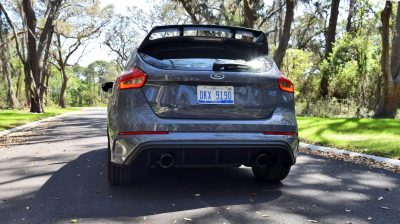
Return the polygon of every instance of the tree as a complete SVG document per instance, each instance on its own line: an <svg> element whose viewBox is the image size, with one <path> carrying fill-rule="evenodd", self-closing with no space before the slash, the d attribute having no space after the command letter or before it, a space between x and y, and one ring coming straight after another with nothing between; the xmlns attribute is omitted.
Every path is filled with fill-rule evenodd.
<svg viewBox="0 0 400 224"><path fill-rule="evenodd" d="M0 2L0 8L3 12L13 32L13 37L16 43L16 50L18 55L24 66L25 78L30 95L30 112L40 113L44 112L44 95L47 87L46 85L47 67L50 47L54 29L53 22L57 19L60 7L63 0L46 1L45 6L39 7L34 7L31 0L22 0L22 7L21 18L27 29L27 36L25 44L26 57L24 57L19 48L19 43L16 31L12 21L6 12L2 4ZM44 21L45 22L38 27L38 22L37 15L40 15L40 22ZM36 2L35 4L44 3L42 2ZM44 11L42 7L46 8ZM37 12L33 9L36 8Z"/></svg>
<svg viewBox="0 0 400 224"><path fill-rule="evenodd" d="M381 118L385 117L388 118L393 118L396 116L396 112L400 97L400 10L400 4L398 4L397 13L395 24L395 28L393 37L391 42L392 46L390 46L390 21L392 13L392 2L386 1L385 7L381 13L381 18L382 26L381 30L382 44L381 65L381 69L383 81L383 86L381 95L375 113L374 117ZM392 50L390 56L390 48Z"/></svg>
<svg viewBox="0 0 400 224"><path fill-rule="evenodd" d="M332 51L333 47L333 43L335 42L336 30L337 23L339 12L339 8L340 0L332 0L331 9L328 28L327 30L326 39L325 50L325 54L324 58L327 59ZM322 76L320 84L320 92L322 97L324 97L328 96L329 77L329 73L322 73Z"/></svg>
<svg viewBox="0 0 400 224"><path fill-rule="evenodd" d="M94 1L90 0L79 0L79 5L77 1L69 1L69 4L64 7L60 12L60 18L55 23L54 33L55 31L54 49L52 56L55 61L53 64L59 71L62 77L62 84L60 90L59 100L58 105L65 109L66 105L64 97L69 77L66 72L66 67L71 65L69 63L72 55L78 52L77 50L82 46L85 45L87 41L99 35L102 29L108 21L111 14L110 7L101 8L98 0ZM82 57L85 53L83 49L80 53ZM75 64L79 62L80 57L75 62Z"/></svg>
<svg viewBox="0 0 400 224"><path fill-rule="evenodd" d="M120 70L123 70L126 63L133 50L142 40L153 27L157 25L163 25L187 23L188 19L184 14L184 10L177 6L177 2L165 1L161 1L148 11L145 11L136 7L129 7L130 16L118 15L120 14L114 15L109 24L106 28L104 37L104 44L111 50L110 55L112 55Z"/></svg>
<svg viewBox="0 0 400 224"><path fill-rule="evenodd" d="M282 34L280 39L279 44L274 56L274 59L276 63L279 68L282 66L283 59L285 55L286 50L288 47L291 31L291 27L294 15L294 1L292 0L286 0L286 8L285 19Z"/></svg>
<svg viewBox="0 0 400 224"><path fill-rule="evenodd" d="M139 34L133 25L134 25L129 17L120 15L122 16L116 16L106 31L105 36L104 44L109 48L111 52L115 54L115 60L120 70L123 70L126 63L128 59L134 48L138 45L139 41L138 38Z"/></svg>
<svg viewBox="0 0 400 224"><path fill-rule="evenodd" d="M10 55L9 50L9 46L7 38L8 36L8 31L3 22L2 13L2 11L0 11L0 43L4 43L0 48L0 54L1 68L2 72L4 75L6 80L7 88L8 104L9 108L17 108L19 107L19 103L15 95L13 88L13 82L10 69L10 61L11 61L9 57Z"/></svg>

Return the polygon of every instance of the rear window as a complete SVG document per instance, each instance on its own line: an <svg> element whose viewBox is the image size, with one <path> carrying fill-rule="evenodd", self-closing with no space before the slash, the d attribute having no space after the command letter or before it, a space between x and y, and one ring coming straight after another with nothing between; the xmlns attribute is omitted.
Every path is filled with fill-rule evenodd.
<svg viewBox="0 0 400 224"><path fill-rule="evenodd" d="M141 58L147 63L153 66L161 69L172 70L186 70L209 71L236 71L259 72L265 72L271 69L273 65L273 60L267 55L250 60L245 60L239 59L235 60L227 59L201 58L180 58L162 59L158 59L142 53L140 53Z"/></svg>
<svg viewBox="0 0 400 224"><path fill-rule="evenodd" d="M184 27L183 30L182 36L191 37L198 37L205 36L209 37L232 38L232 32L228 29L220 28L198 27ZM169 37L175 37L180 36L180 30L177 28L165 28L156 30L149 35L149 40L154 40ZM238 30L235 34L235 38L244 40L253 41L255 37L253 33L246 31L242 30Z"/></svg>

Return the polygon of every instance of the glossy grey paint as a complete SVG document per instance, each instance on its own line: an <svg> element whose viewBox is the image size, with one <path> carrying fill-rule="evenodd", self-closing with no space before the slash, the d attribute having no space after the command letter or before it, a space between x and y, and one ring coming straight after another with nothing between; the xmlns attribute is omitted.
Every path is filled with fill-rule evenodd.
<svg viewBox="0 0 400 224"><path fill-rule="evenodd" d="M140 58L139 54L133 53L126 68L138 67L148 74L148 80L142 89L131 89L118 91L114 88L108 107L108 117L109 135L112 146L118 141L127 147L127 154L136 153L141 143L161 141L223 142L239 141L248 143L257 142L264 142L268 144L275 141L287 143L293 155L297 155L298 136L272 136L261 134L265 131L290 132L297 132L294 103L294 94L281 91L278 87L277 78L277 70L275 66L268 73L249 74L243 79L238 72L226 72L224 80L212 80L213 85L225 85L232 84L238 86L235 90L249 93L248 97L241 100L243 106L239 107L207 105L200 110L193 109L196 105L189 97L195 97L195 87L199 84L208 84L204 77L209 77L210 71L198 71L192 72L163 70L147 64ZM171 134L161 135L140 135L122 136L117 133L132 131L169 131ZM123 160L112 151L112 162L123 164ZM178 85L184 81L185 85ZM262 93L261 88L267 90ZM167 103L162 103L165 98ZM250 89L255 86L255 90Z"/></svg>

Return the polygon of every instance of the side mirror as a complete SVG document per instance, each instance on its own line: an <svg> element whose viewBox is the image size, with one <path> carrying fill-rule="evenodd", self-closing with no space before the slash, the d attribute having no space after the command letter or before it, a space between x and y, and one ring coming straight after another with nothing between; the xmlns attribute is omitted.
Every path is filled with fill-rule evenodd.
<svg viewBox="0 0 400 224"><path fill-rule="evenodd" d="M102 83L101 86L102 90L105 92L109 92L109 89L110 91L113 87L113 82L104 82L106 83Z"/></svg>

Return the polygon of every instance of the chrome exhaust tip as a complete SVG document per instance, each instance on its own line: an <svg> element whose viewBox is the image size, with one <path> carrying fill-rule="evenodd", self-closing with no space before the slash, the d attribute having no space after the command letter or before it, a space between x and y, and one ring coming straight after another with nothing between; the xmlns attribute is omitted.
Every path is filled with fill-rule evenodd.
<svg viewBox="0 0 400 224"><path fill-rule="evenodd" d="M269 155L267 154L262 154L258 155L255 159L255 164L260 167L262 167L267 166L270 162L271 159Z"/></svg>
<svg viewBox="0 0 400 224"><path fill-rule="evenodd" d="M168 168L172 167L174 163L174 159L173 159L172 155L168 154L163 154L160 156L159 163L160 167L163 168Z"/></svg>

